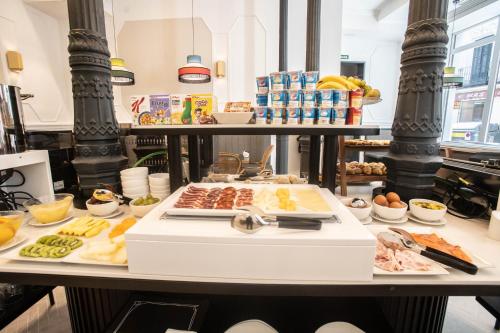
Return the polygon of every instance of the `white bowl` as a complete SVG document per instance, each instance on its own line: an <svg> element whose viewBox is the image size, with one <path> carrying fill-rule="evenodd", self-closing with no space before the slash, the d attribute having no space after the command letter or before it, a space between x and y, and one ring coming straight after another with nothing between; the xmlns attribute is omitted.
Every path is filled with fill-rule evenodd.
<svg viewBox="0 0 500 333"><path fill-rule="evenodd" d="M372 205L368 202L367 203L367 207L361 208L350 207L350 202L351 204L353 198L346 198L348 199L343 199L342 202L349 210L358 220L363 220L369 217L370 213L372 209Z"/></svg>
<svg viewBox="0 0 500 333"><path fill-rule="evenodd" d="M402 208L392 208L384 206L379 205L372 201L372 205L376 214L382 218L390 220L398 220L404 217L408 208L407 204L403 202L400 202L405 206Z"/></svg>
<svg viewBox="0 0 500 333"><path fill-rule="evenodd" d="M134 199L146 196L148 193L148 192L137 194L133 194L125 193L124 191L123 196L130 199Z"/></svg>
<svg viewBox="0 0 500 333"><path fill-rule="evenodd" d="M252 112L215 112L217 113L213 113L213 115L219 124L247 124L250 120L252 118L253 114Z"/></svg>
<svg viewBox="0 0 500 333"><path fill-rule="evenodd" d="M166 190L159 190L153 191L152 189L151 194L152 195L154 196L154 194L161 194L165 195L166 194L170 194L170 190L168 189Z"/></svg>
<svg viewBox="0 0 500 333"><path fill-rule="evenodd" d="M410 212L417 218L426 221L437 221L443 218L447 211L447 207L443 204L439 202L431 200L425 199L411 199L409 202ZM424 202L433 203L439 205L444 208L439 210L434 210L425 208L415 205L415 202Z"/></svg>
<svg viewBox="0 0 500 333"><path fill-rule="evenodd" d="M122 178L121 184L122 182L122 187L131 187L144 186L148 186L149 184L146 178L142 179L140 179L124 180Z"/></svg>
<svg viewBox="0 0 500 333"><path fill-rule="evenodd" d="M140 185L136 186L124 186L122 187L124 192L131 193L146 191L146 193L149 189L149 186L147 185Z"/></svg>
<svg viewBox="0 0 500 333"><path fill-rule="evenodd" d="M156 173L148 176L149 181L150 185L164 185L169 184L170 179L169 177L169 173Z"/></svg>
<svg viewBox="0 0 500 333"><path fill-rule="evenodd" d="M139 174L138 175L122 176L124 175L119 176L121 177L121 181L125 181L142 180L147 181L148 179L147 175Z"/></svg>
<svg viewBox="0 0 500 333"><path fill-rule="evenodd" d="M99 216L104 216L109 215L117 210L120 204L116 201L111 201L106 203L98 204L91 204L88 202L92 199L90 199L86 201L86 206L88 210L92 215Z"/></svg>
<svg viewBox="0 0 500 333"><path fill-rule="evenodd" d="M154 204L145 206L136 206L133 204L138 198L135 199L131 201L130 200L129 206L132 213L134 215L138 217L142 217L145 215L155 207L161 202L161 200L158 202Z"/></svg>
<svg viewBox="0 0 500 333"><path fill-rule="evenodd" d="M161 191L170 190L170 185L166 184L168 185L154 185L150 184L150 186L149 186L152 192L153 191Z"/></svg>
<svg viewBox="0 0 500 333"><path fill-rule="evenodd" d="M120 171L120 175L123 176L136 176L134 177L140 176L147 177L148 173L148 168L146 167L133 167L135 168L130 168Z"/></svg>

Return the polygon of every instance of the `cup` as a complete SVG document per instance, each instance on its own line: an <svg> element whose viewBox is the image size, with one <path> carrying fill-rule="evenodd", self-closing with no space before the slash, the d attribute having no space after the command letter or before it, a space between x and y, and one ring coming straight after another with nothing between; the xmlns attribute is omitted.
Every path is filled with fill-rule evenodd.
<svg viewBox="0 0 500 333"><path fill-rule="evenodd" d="M488 232L487 234L489 238L496 240L500 240L500 211L496 210L492 211L489 225Z"/></svg>

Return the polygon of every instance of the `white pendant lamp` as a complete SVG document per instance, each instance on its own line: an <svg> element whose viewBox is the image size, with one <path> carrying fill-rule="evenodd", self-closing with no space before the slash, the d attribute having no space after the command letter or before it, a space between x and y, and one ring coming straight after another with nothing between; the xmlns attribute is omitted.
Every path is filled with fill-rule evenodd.
<svg viewBox="0 0 500 333"><path fill-rule="evenodd" d="M113 85L122 86L127 86L135 84L135 77L133 72L126 68L124 59L117 57L109 59L111 60L111 81ZM112 0L111 3L112 7L113 23L113 30L115 46L115 53L118 57L117 39L116 34L115 20L114 5L114 0Z"/></svg>
<svg viewBox="0 0 500 333"><path fill-rule="evenodd" d="M452 66L449 66L444 68L443 86L445 88L455 88L462 87L463 85L464 77L456 73L456 68ZM456 15L456 11L457 5L459 2L459 0L453 0L454 6L453 22L451 36L455 35L454 34L454 30Z"/></svg>
<svg viewBox="0 0 500 333"><path fill-rule="evenodd" d="M183 66L178 69L178 80L183 83L195 84L206 83L211 81L210 69L202 65L201 59L201 55L196 55L194 51L194 21L193 4L193 0L192 1L192 40L193 54L187 56L187 64Z"/></svg>

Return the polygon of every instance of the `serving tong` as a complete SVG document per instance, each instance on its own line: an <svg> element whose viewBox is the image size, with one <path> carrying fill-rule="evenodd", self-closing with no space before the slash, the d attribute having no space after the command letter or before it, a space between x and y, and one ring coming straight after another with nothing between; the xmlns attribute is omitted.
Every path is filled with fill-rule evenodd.
<svg viewBox="0 0 500 333"><path fill-rule="evenodd" d="M471 263L434 248L424 246L416 242L416 241L410 233L400 228L391 227L388 229L396 233L384 232L379 233L377 237L385 246L395 250L401 250L408 249L416 253L435 261L465 272L472 275L476 274L478 270L477 266Z"/></svg>

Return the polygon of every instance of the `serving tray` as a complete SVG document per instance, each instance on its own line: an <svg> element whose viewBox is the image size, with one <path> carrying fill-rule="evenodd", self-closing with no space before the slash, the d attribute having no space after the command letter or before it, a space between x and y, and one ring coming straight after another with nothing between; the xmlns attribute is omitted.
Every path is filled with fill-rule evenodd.
<svg viewBox="0 0 500 333"><path fill-rule="evenodd" d="M284 216L309 217L314 218L326 218L331 217L334 213L331 200L325 196L323 192L317 185L301 184L254 184L200 183L193 183L185 187L180 189L170 196L169 203L164 211L170 215L177 215L182 216L186 215L193 216L220 216L222 217L233 216L241 212L236 206L231 209L214 209L180 208L176 208L175 204L185 190L192 186L209 189L216 188L234 187L236 189L240 189L244 188L254 190L254 198L260 191L265 190L275 193L277 189L290 189L290 199L297 201L297 210L293 211L289 211L277 208L269 209L260 205L256 205L260 208L267 214L271 215ZM309 209L302 206L295 195L296 191L302 190L312 190L316 194L320 197L330 209L318 211Z"/></svg>

